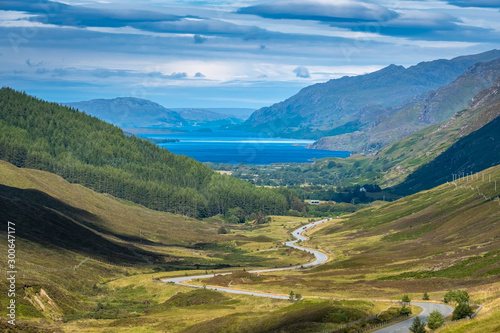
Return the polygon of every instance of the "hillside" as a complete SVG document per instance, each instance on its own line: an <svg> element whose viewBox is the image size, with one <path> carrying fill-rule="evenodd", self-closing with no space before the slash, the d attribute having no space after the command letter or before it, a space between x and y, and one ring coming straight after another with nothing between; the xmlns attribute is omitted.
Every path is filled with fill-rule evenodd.
<svg viewBox="0 0 500 333"><path fill-rule="evenodd" d="M469 67L479 62L487 62L500 57L500 51L494 50L482 54L460 57L449 60L439 60L428 62L424 62L406 69L401 66L392 65L374 73L352 77L345 77L314 85L304 88L296 95L282 102L256 111L244 124L246 130L267 132L280 136L316 138L355 132L367 128L376 121L381 112L395 112L393 108L416 98L421 101L430 90L434 90L451 83Z"/></svg>
<svg viewBox="0 0 500 333"><path fill-rule="evenodd" d="M229 234L219 234L220 222L204 222L182 216L150 210L141 206L104 194L95 192L77 184L71 184L59 176L43 171L16 167L0 160L0 235L6 238L7 221L15 223L16 249L16 299L18 320L22 321L20 332L29 332L27 328L51 326L49 332L63 332L61 324L84 318L95 320L100 319L107 325L106 319L140 318L155 309L165 310L157 305L177 290L152 281L153 274L181 274L194 269L207 270L234 267L263 267L286 266L292 262L301 261L306 254L291 252L286 256L278 256L278 252L262 253L251 250L264 246L275 247L275 237L260 228L226 224L225 228L234 228L236 232ZM132 285L128 288L108 287L108 283L138 274L146 274L141 278L149 283L147 290ZM6 296L8 287L7 280L0 282L0 291ZM0 297L0 306L7 306L7 297ZM7 252L7 242L1 242L0 250ZM277 230L286 238L286 230L277 226ZM0 320L0 329L4 327L4 320ZM42 318L48 320L40 322L36 318ZM136 325L146 325L147 320ZM242 247L236 249L236 243Z"/></svg>
<svg viewBox="0 0 500 333"><path fill-rule="evenodd" d="M364 209L331 223L321 225L310 231L311 238L303 245L313 248L320 248L330 254L333 260L311 270L277 273L261 276L261 281L250 286L232 284L237 289L267 290L272 289L285 293L292 288L302 294L329 297L390 298L409 293L412 299L421 299L423 292L429 292L432 299L439 300L443 292L451 289L481 287L497 282L500 275L500 242L500 185L495 191L495 181L500 184L500 165L464 179L412 195L390 203L375 202L370 208Z"/></svg>
<svg viewBox="0 0 500 333"><path fill-rule="evenodd" d="M268 214L281 214L286 211L293 193L284 195L273 190L255 187L248 183L216 173L200 163L185 156L173 154L151 143L138 138L125 136L121 129L78 111L52 103L45 102L8 88L1 88L0 93L0 159L8 161L19 167L25 167L53 172L74 183L78 183L97 191L106 193L141 204L153 209L200 217L210 216L226 213L230 208L240 207L245 214L261 211Z"/></svg>
<svg viewBox="0 0 500 333"><path fill-rule="evenodd" d="M96 99L88 101L64 103L64 105L77 109L102 120L122 128L148 127L152 128L179 127L187 125L187 121L180 116L176 111L169 110L158 104L148 100L128 97L111 99Z"/></svg>
<svg viewBox="0 0 500 333"><path fill-rule="evenodd" d="M455 115L447 121L427 128L396 142L381 150L373 159L374 164L383 162L391 165L390 171L384 175L383 182L384 186L393 186L403 181L404 183L396 186L397 193L413 193L439 185L453 178L452 174L457 174L473 172L499 164L500 162L497 158L500 148L495 140L498 135L498 118L500 114L500 101L499 97L500 83L500 78L492 87L483 91L476 96L468 107ZM416 182L421 184L416 186Z"/></svg>
<svg viewBox="0 0 500 333"><path fill-rule="evenodd" d="M381 111L376 120L369 128L352 133L322 138L309 147L315 149L338 149L351 151L359 153L370 154L376 153L381 148L418 130L447 120L457 112L467 107L478 93L492 86L495 81L500 77L500 58L488 62L475 64L469 68L453 82L425 95L423 100L417 100L406 103L402 106Z"/></svg>

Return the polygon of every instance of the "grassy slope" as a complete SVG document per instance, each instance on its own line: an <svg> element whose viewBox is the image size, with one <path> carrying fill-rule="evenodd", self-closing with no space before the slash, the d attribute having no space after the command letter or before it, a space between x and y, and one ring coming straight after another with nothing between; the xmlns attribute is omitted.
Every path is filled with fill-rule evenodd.
<svg viewBox="0 0 500 333"><path fill-rule="evenodd" d="M418 292L440 290L455 286L478 285L497 279L500 272L500 259L496 258L500 250L500 246L497 241L500 237L500 201L492 199L486 200L479 192L491 199L500 195L500 185L495 193L494 182L489 182L489 175L494 180L500 180L500 167L495 167L484 171L485 181L483 182L482 173L474 176L474 180L458 182L456 190L454 184L446 184L429 191L424 191L389 204L364 210L354 214L349 218L331 227L326 227L312 240L312 244L327 248L338 254L337 260L316 270L325 271L348 272L355 268L358 275L362 271L373 278L360 283L371 288L381 287L409 292Z"/></svg>
<svg viewBox="0 0 500 333"><path fill-rule="evenodd" d="M332 254L334 260L317 268L300 272L277 272L264 277L261 282L252 284L251 289L262 290L275 290L284 293L292 287L302 294L345 297L400 297L404 292L417 295L426 291L436 295L451 288L460 288L484 285L496 281L500 274L500 201L492 199L485 200L479 192L489 197L500 196L500 167L495 167L484 171L486 181L482 181L482 174L477 175L478 179L459 182L457 190L453 184L446 184L431 190L419 193L394 202L365 209L335 223L319 226L313 237L306 245L323 249ZM496 193L493 180L499 180ZM488 182L490 174L493 182Z"/></svg>
<svg viewBox="0 0 500 333"><path fill-rule="evenodd" d="M201 269L215 269L221 264L233 266L262 267L286 266L310 259L301 252L293 251L283 258L275 251L257 251L257 249L276 248L277 241L287 236L288 229L275 225L276 233L266 233L259 227L236 225L227 225L235 231L227 235L217 235L219 225L172 214L149 210L141 206L92 191L82 186L69 183L60 177L47 172L18 168L6 162L0 161L0 220L3 227L0 233L5 237L6 224L8 220L16 222L18 270L18 314L20 318L46 318L50 320L63 317L69 320L80 317L96 316L97 301L105 302L110 295L117 298L111 307L112 317L123 318L145 314L149 308L150 301L157 302L154 293L145 292L130 300L129 291L115 288L101 290L95 286L129 275L169 269L173 270L194 269L198 263ZM1 307L6 304L6 283L1 283ZM37 299L42 300L46 308L33 305ZM7 246L5 242L0 245L0 251L7 252ZM278 217L275 223L284 224ZM238 249L236 244L241 245L244 249ZM151 282L151 275L146 279Z"/></svg>

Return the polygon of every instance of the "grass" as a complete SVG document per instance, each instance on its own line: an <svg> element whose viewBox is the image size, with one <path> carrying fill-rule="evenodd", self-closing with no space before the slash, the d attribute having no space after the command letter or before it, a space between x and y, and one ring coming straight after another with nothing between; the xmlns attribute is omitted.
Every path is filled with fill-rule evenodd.
<svg viewBox="0 0 500 333"><path fill-rule="evenodd" d="M7 164L0 164L0 183L17 187L19 201L50 217L56 214L68 226L91 232L101 247L135 249L135 255L127 254L120 263L88 257L88 248L75 248L23 238L17 239L19 262L19 311L21 323L30 327L40 325L54 331L77 332L270 332L329 332L343 322L381 312L407 293L413 301L420 300L426 291L433 301L439 301L448 289L467 289L475 300L486 306L474 321L454 323L443 329L456 328L458 332L492 331L498 318L499 273L500 204L495 200L485 200L479 191L489 198L498 195L490 183L479 177L455 185L449 184L390 203L380 204L308 230L309 240L302 245L324 249L333 259L322 266L310 269L275 272L257 275L244 272L253 268L296 265L310 261L312 257L306 253L285 249L280 242L291 238L290 232L308 222L303 218L273 216L269 224L257 226L243 224L227 225L231 233L224 235L216 234L221 221L216 218L205 221L186 220L179 216L151 211L136 205L126 205L109 196L97 194L79 186L71 185L52 175L31 170L18 169ZM217 277L209 284L230 286L239 289L287 295L292 290L309 299L291 305L288 301L230 294L161 283L162 278L235 270L233 277ZM52 199L42 196L45 211L33 202L33 193L25 194L24 189L46 190ZM48 311L32 305L36 297L46 304L53 300L57 306ZM494 179L500 179L500 166L484 171ZM176 240L162 231L171 228ZM144 256L158 262L140 263ZM5 296L6 284L2 283L0 293ZM140 233L150 227L157 229L150 233ZM6 251L6 244L0 244L0 251ZM41 220L45 223L55 223L53 219ZM3 295L0 306L7 306ZM124 249L116 258L128 253ZM115 221L119 213L124 219Z"/></svg>
<svg viewBox="0 0 500 333"><path fill-rule="evenodd" d="M394 202L368 208L341 219L318 226L309 241L305 242L306 246L323 249L330 254L333 260L319 267L305 270L277 272L261 275L261 281L250 285L238 286L238 288L268 292L272 290L285 295L292 289L306 296L318 296L348 298L398 299L402 294L408 293L419 300L424 292L428 292L433 300L439 300L448 289L470 288L486 285L497 280L500 273L500 242L500 203L496 200L486 200L479 192L490 198L500 194L500 186L495 193L494 184L489 182L489 178L500 180L500 167L495 167L484 171L485 179L483 183L482 173L454 185L446 184L434 189L416 194Z"/></svg>

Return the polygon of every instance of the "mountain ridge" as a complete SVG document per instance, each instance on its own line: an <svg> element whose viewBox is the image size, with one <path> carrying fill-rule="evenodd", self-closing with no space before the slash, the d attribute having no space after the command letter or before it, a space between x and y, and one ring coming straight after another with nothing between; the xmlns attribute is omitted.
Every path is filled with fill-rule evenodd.
<svg viewBox="0 0 500 333"><path fill-rule="evenodd" d="M149 100L132 97L118 97L113 99L95 99L87 101L77 102L62 103L62 105L72 107L110 123L120 127L178 127L185 126L189 123L178 113L168 109L159 104Z"/></svg>
<svg viewBox="0 0 500 333"><path fill-rule="evenodd" d="M500 75L500 58L494 60L475 64L469 68L453 82L419 97L396 110L386 110L384 114L379 115L377 120L370 128L350 133L329 137L324 137L308 147L314 149L340 149L347 150L357 153L372 154L391 143L421 129L444 121L450 118L457 112L467 107L478 93L492 86Z"/></svg>
<svg viewBox="0 0 500 333"><path fill-rule="evenodd" d="M429 62L423 62L405 69L403 66L391 65L376 72L352 77L345 77L305 87L297 94L286 100L257 110L241 127L250 131L261 131L281 136L317 138L323 136L327 136L329 132L356 121L365 118L373 120L382 109L393 108L419 97L418 96L450 83L463 73L469 67L479 62L490 61L500 57L500 50L492 50L481 54L457 57L450 60L441 59ZM370 126L370 122L366 121L356 126L351 126L348 132L354 132Z"/></svg>

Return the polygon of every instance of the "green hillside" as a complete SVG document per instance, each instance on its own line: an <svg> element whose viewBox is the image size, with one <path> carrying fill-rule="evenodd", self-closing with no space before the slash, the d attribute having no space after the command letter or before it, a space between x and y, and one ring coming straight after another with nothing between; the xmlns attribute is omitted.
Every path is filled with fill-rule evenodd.
<svg viewBox="0 0 500 333"><path fill-rule="evenodd" d="M331 254L333 260L310 270L295 272L274 273L267 276L260 276L261 282L251 284L252 290L268 290L272 288L284 293L293 288L305 296L327 296L369 298L396 298L405 293L412 294L412 298L420 298L426 290L438 300L441 293L451 289L479 287L497 282L500 275L500 187L500 166L496 166L455 183L450 183L385 204L379 203L338 220L319 226L310 233L311 239L305 242L305 246L322 249ZM235 288L246 288L242 284Z"/></svg>
<svg viewBox="0 0 500 333"><path fill-rule="evenodd" d="M212 217L208 223L183 216L151 210L139 205L101 193L97 193L78 184L71 184L59 176L43 171L17 167L7 162L0 161L0 237L7 238L7 221L15 223L16 236L17 304L18 318L27 325L21 331L44 325L40 324L39 319L47 320L48 331L55 332L62 330L61 320L71 322L81 318L90 319L111 319L138 318L138 327L145 323L140 318L155 309L167 311L158 305L180 288L158 283L152 279L170 274L183 275L189 272L202 272L220 269L242 269L239 267L280 267L310 260L310 256L302 251L289 251L283 257L280 251L259 251L255 249L277 248L277 241L286 238L287 230L278 224L285 222L274 222L275 226L246 226L239 224L223 224L229 233L219 234L221 224ZM140 287L137 291L130 285L108 288L109 282L139 275L145 274L141 281L146 282L148 288ZM0 282L0 305L4 308L7 304L7 280ZM7 242L1 242L0 251L7 253ZM0 329L4 327L4 321L0 319ZM271 235L267 228L277 231ZM54 326L48 324L60 323Z"/></svg>
<svg viewBox="0 0 500 333"><path fill-rule="evenodd" d="M55 173L74 183L78 183L100 192L106 193L141 204L152 209L199 217L211 216L225 213L229 208L241 207L245 214L261 211L267 214L283 214L288 208L288 202L285 196L275 191L256 187L233 178L217 174L200 163L190 158L173 154L150 143L135 137L126 137L120 129L76 110L43 101L8 88L1 88L0 93L0 159L8 161L19 167L38 169Z"/></svg>

